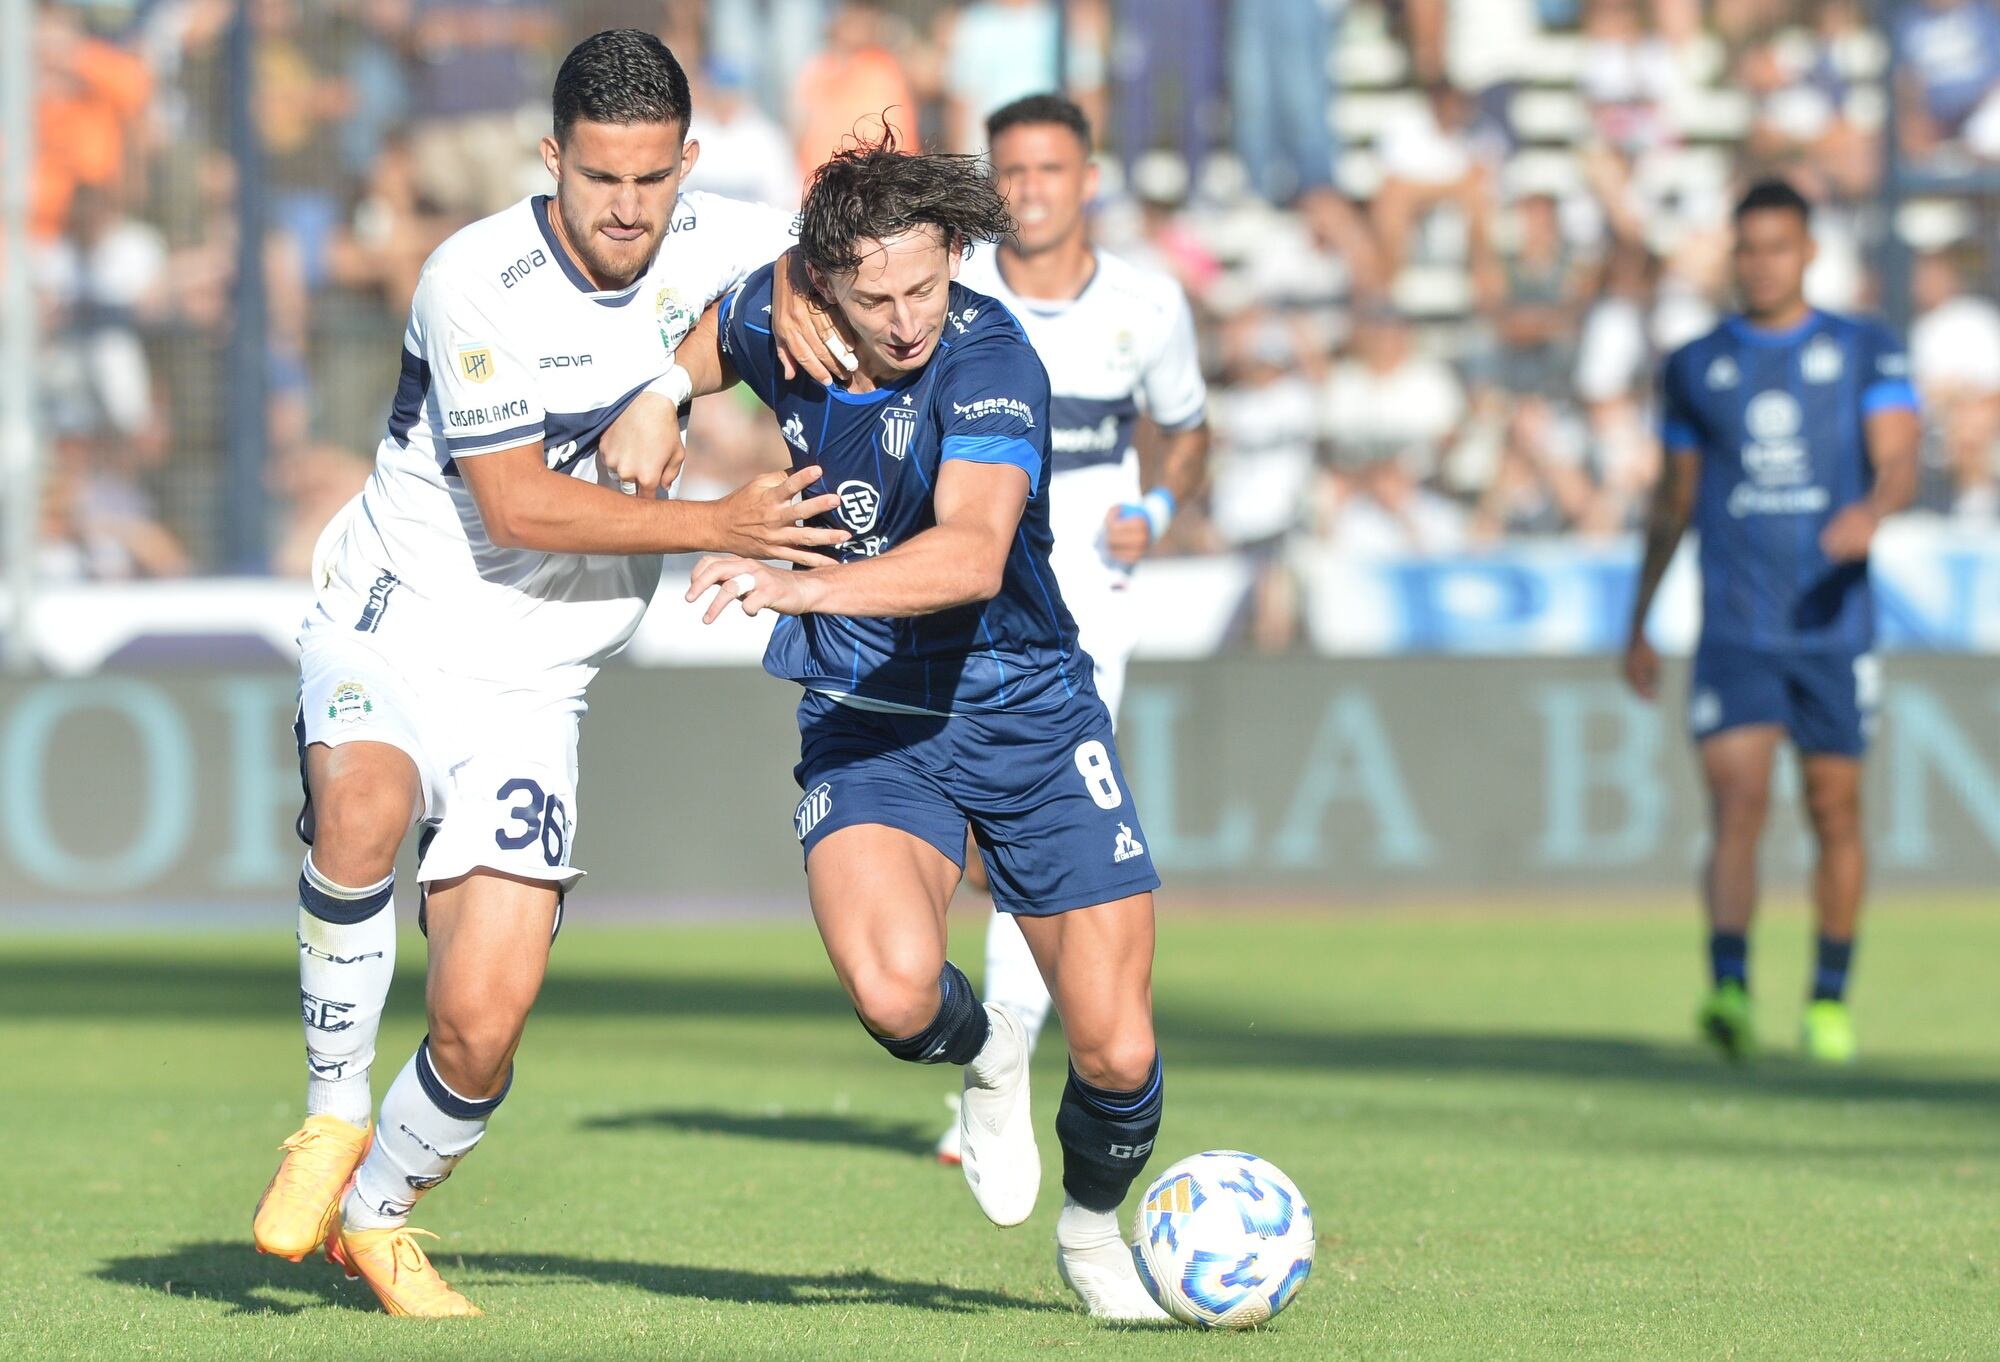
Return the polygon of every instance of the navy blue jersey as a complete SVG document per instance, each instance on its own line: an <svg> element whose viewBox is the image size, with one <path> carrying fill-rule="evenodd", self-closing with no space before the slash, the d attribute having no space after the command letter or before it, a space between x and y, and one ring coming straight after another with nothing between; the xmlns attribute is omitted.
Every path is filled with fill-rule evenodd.
<svg viewBox="0 0 2000 1362"><path fill-rule="evenodd" d="M996 598L926 616L900 619L813 615L781 619L765 654L766 671L817 690L944 713L1035 710L1059 704L1079 689L1076 629L1049 568L1050 535L1046 481L1049 379L1013 316L996 301L953 284L943 336L927 365L885 389L853 394L804 376L784 379L769 326L772 268L751 275L723 307L721 344L744 382L773 410L797 468L817 464L824 474L806 494L836 493L842 505L817 523L850 531L854 538L829 553L841 561L884 553L936 524L933 491L943 461L1015 464L1027 473L1031 490Z"/></svg>
<svg viewBox="0 0 2000 1362"><path fill-rule="evenodd" d="M1668 453L1699 453L1701 469L1694 513L1703 583L1703 637L1772 651L1866 651L1873 642L1874 610L1865 562L1835 564L1820 550L1820 533L1839 510L1868 496L1874 478L1866 441L1866 418L1881 410L1916 407L1903 346L1879 323L1816 312L1790 331L1764 331L1735 316L1670 356L1662 374L1663 442Z"/></svg>

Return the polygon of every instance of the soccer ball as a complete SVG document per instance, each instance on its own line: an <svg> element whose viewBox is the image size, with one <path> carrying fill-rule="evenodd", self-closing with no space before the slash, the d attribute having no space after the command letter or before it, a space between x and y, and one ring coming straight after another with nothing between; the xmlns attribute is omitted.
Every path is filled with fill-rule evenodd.
<svg viewBox="0 0 2000 1362"><path fill-rule="evenodd" d="M1262 1324L1283 1309L1310 1274L1316 1240L1310 1208L1296 1186L1277 1167L1249 1153L1211 1150L1179 1161L1148 1186L1137 1217L1132 1252L1140 1277L1158 1304L1173 1318L1198 1327L1240 1329Z"/></svg>

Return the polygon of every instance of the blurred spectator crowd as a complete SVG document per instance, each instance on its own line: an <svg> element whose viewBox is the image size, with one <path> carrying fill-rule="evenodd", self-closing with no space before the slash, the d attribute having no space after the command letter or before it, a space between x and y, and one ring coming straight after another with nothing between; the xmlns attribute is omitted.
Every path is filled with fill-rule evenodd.
<svg viewBox="0 0 2000 1362"><path fill-rule="evenodd" d="M1727 304L1728 209L1740 185L1759 173L1788 174L1820 204L1813 301L1836 310L1884 309L1906 319L1929 422L1923 507L1989 524L2000 512L2000 310L1993 302L2000 207L2000 0L996 0L862 5L821 0L249 0L265 241L241 250L229 56L234 0L43 0L37 15L38 139L32 195L49 456L41 567L51 579L159 576L212 567L232 408L229 337L240 262L260 261L268 310L264 473L273 571L302 574L319 525L364 479L395 378L401 321L422 260L455 227L547 184L536 150L556 62L577 37L619 23L656 29L695 76L696 187L789 205L807 171L844 137L884 116L925 147L978 152L984 115L1015 97L1063 84L1097 122L1106 176L1095 223L1103 244L1175 274L1193 299L1213 387L1214 480L1205 511L1177 521L1171 550L1248 553L1265 564L1264 641L1283 644L1287 563L1301 551L1446 554L1535 536L1614 536L1634 526L1658 464L1650 387L1658 358L1708 327ZM784 456L758 414L729 396L699 404L689 477L717 487ZM1922 192L1885 197L1888 163L1910 169Z"/></svg>

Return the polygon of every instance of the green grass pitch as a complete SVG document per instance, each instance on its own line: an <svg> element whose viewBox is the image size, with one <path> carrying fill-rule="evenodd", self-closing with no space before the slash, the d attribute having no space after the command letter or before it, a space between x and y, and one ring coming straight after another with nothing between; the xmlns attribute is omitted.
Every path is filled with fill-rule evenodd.
<svg viewBox="0 0 2000 1362"><path fill-rule="evenodd" d="M1306 1189L1321 1235L1315 1274L1285 1316L1253 1335L1103 1328L1073 1313L1052 1269L1060 1047L1038 1057L1038 1115L1049 1174L1036 1216L1010 1233L986 1225L957 1176L929 1159L951 1074L895 1065L862 1036L806 926L591 930L586 905L560 943L511 1096L480 1151L418 1211L443 1272L490 1313L478 1322L392 1321L324 1264L260 1259L247 1244L249 1213L297 1116L302 1070L287 915L268 934L0 939L0 1357L13 1358L1446 1358L1991 1358L2000 1355L2000 1038L1993 1021L2000 920L1975 902L1884 903L1857 962L1863 1064L1848 1073L1808 1070L1790 1056L1806 966L1806 921L1794 911L1767 922L1755 960L1767 1059L1733 1071L1694 1045L1691 1022L1702 973L1692 913L1628 908L1168 916L1155 986L1168 1069L1168 1112L1155 1167L1208 1146L1245 1147L1273 1159ZM377 1072L377 1095L420 1035L420 943L409 938ZM979 922L965 915L957 956L976 967Z"/></svg>

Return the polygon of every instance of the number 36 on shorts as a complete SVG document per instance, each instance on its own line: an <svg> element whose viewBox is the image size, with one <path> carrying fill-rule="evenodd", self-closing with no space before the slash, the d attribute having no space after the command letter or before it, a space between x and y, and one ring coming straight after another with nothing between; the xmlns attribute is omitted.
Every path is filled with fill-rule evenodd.
<svg viewBox="0 0 2000 1362"><path fill-rule="evenodd" d="M503 851L519 851L538 844L544 860L550 868L566 865L571 826L568 811L559 795L545 792L539 782L530 777L515 777L504 782L495 793L495 800L504 805L511 803L507 811L507 820L494 833L495 844Z"/></svg>

